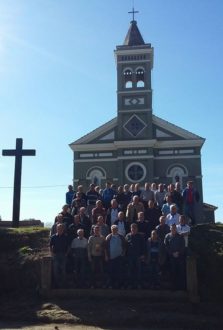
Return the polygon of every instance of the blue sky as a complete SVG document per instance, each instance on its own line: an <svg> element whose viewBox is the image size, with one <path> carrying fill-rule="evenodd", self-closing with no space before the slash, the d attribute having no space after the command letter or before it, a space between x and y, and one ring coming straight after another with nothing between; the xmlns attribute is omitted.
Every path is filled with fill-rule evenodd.
<svg viewBox="0 0 223 330"><path fill-rule="evenodd" d="M72 183L73 156L68 144L116 116L116 70L113 51L117 45L122 45L132 17L127 13L132 9L133 0L32 0L0 0L0 150L14 148L17 136L23 138L24 148L36 150L36 157L23 157L23 165L21 206L21 219L28 218L41 219L46 222L51 222L64 204L64 197L68 184ZM206 139L202 152L203 189L204 201L217 206L216 220L223 221L222 191L223 177L222 128L223 94L222 90L223 82L222 60L223 56L223 0L135 0L135 9L139 11L136 18L140 30L145 42L150 42L154 48L154 66L152 79L153 89L153 110L154 114L194 133ZM12 206L14 167L14 158L0 156L0 214L5 219L11 219Z"/></svg>

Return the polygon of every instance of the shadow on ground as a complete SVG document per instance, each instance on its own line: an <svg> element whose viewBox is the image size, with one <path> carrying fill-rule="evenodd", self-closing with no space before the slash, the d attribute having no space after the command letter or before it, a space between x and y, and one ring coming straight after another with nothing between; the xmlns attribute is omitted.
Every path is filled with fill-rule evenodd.
<svg viewBox="0 0 223 330"><path fill-rule="evenodd" d="M223 329L222 305L206 303L194 304L187 302L173 302L151 301L145 298L141 299L132 297L127 299L123 298L90 297L88 298L58 298L44 299L32 293L26 294L17 293L15 294L3 295L0 300L1 305L0 314L1 321L22 322L27 325L56 323L61 324L86 325L109 329L124 328L134 328L138 329L142 327L157 329L193 329L197 330L202 329ZM11 329L6 327L3 329Z"/></svg>

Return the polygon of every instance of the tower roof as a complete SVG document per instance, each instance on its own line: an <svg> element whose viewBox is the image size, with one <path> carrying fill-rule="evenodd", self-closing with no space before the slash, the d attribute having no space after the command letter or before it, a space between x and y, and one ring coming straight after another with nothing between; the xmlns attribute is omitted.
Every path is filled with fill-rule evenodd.
<svg viewBox="0 0 223 330"><path fill-rule="evenodd" d="M145 43L139 30L137 25L137 21L133 20L132 20L130 24L131 24L128 31L124 41L123 45L128 46L133 46L144 45Z"/></svg>

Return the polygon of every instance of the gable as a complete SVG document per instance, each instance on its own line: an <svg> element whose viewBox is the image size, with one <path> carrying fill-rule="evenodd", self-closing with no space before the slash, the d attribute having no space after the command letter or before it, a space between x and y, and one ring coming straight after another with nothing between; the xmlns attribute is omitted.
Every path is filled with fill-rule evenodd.
<svg viewBox="0 0 223 330"><path fill-rule="evenodd" d="M154 135L154 139L163 143L168 142L186 141L194 141L197 146L202 146L205 140L205 139L180 127L173 124L154 115L152 116ZM117 117L104 124L77 140L70 144L71 150L73 145L74 149L78 145L96 144L113 143L115 140L115 130L117 126ZM138 142L131 139L131 143Z"/></svg>

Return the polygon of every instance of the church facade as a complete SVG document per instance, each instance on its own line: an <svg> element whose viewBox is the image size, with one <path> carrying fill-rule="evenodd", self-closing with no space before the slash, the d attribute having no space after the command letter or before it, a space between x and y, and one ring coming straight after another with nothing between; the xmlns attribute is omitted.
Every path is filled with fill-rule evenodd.
<svg viewBox="0 0 223 330"><path fill-rule="evenodd" d="M152 182L168 184L177 181L181 181L181 186L185 188L187 180L193 180L200 194L202 203L202 181L201 158L201 149L205 139L154 115L152 108L152 95L151 74L153 67L153 48L150 43L145 43L134 19L130 26L123 44L116 47L115 54L117 73L117 116L108 122L93 131L70 144L72 150L74 154L74 169L73 178L74 188L81 183L86 189L92 182L104 188L106 180L121 186L125 183L140 183L143 187L145 182Z"/></svg>

